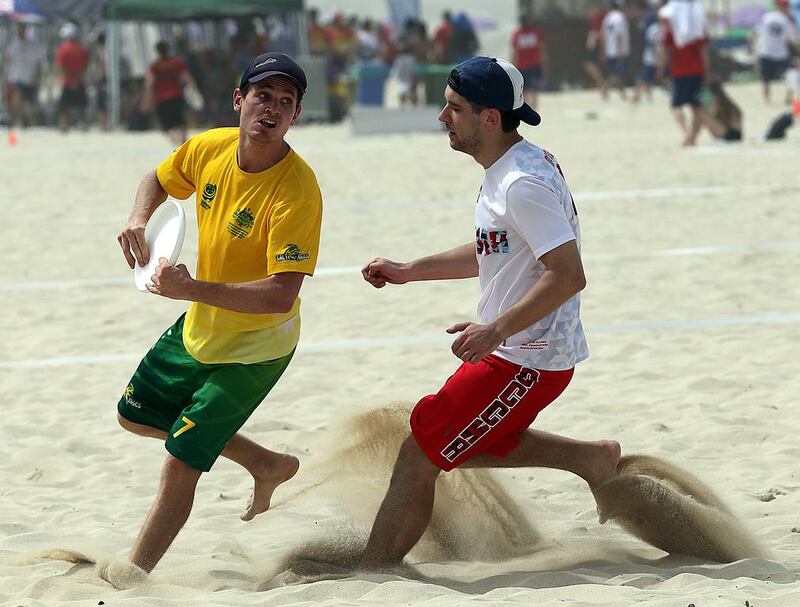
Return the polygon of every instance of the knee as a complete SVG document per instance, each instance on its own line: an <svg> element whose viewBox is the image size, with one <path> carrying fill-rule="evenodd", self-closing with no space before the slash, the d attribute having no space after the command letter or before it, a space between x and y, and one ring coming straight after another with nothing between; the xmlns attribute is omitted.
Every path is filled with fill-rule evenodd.
<svg viewBox="0 0 800 607"><path fill-rule="evenodd" d="M397 458L392 478L392 483L402 482L406 483L425 484L434 482L438 476L440 469L433 464L416 441L413 435L409 435L402 444Z"/></svg>
<svg viewBox="0 0 800 607"><path fill-rule="evenodd" d="M171 454L167 453L162 472L165 483L169 485L177 485L196 484L203 472L178 459Z"/></svg>
<svg viewBox="0 0 800 607"><path fill-rule="evenodd" d="M138 434L136 426L138 426L124 417L118 412L117 415L117 420L120 426L124 429L128 431L133 433Z"/></svg>

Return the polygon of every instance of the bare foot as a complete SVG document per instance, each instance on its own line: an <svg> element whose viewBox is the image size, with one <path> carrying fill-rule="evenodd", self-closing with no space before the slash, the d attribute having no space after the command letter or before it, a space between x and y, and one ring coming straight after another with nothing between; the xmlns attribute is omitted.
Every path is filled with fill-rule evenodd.
<svg viewBox="0 0 800 607"><path fill-rule="evenodd" d="M262 474L254 475L254 488L245 511L241 516L241 520L248 521L269 509L272 495L275 489L281 484L289 480L297 473L300 464L298 458L284 453L280 465L274 465L264 469Z"/></svg>
<svg viewBox="0 0 800 607"><path fill-rule="evenodd" d="M114 557L105 562L97 564L97 573L99 577L108 582L116 588L122 590L132 588L141 584L147 579L148 575L146 571L122 558Z"/></svg>
<svg viewBox="0 0 800 607"><path fill-rule="evenodd" d="M617 467L621 453L621 448L618 442L609 440L597 441L598 455L590 460L589 467L582 476L587 482L592 490L597 487L617 476Z"/></svg>

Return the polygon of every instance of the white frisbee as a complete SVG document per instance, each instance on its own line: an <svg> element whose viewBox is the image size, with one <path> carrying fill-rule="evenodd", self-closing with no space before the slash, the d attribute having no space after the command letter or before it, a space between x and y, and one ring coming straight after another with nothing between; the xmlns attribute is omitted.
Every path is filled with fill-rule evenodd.
<svg viewBox="0 0 800 607"><path fill-rule="evenodd" d="M177 262L184 240L186 224L185 211L179 203L173 200L167 200L156 208L147 223L145 229L145 239L149 253L149 262L144 266L140 266L137 261L134 270L134 280L136 288L141 291L147 292L146 284L150 283L161 257L166 258L172 266Z"/></svg>

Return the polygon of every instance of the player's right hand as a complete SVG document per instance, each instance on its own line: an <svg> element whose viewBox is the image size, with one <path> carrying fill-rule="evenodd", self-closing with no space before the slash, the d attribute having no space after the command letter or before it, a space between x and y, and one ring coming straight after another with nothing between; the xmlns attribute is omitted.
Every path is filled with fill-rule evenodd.
<svg viewBox="0 0 800 607"><path fill-rule="evenodd" d="M125 259L132 270L137 262L141 266L147 265L149 258L149 252L145 237L145 226L146 222L142 222L135 220L130 220L125 229L118 235L117 239L122 249Z"/></svg>
<svg viewBox="0 0 800 607"><path fill-rule="evenodd" d="M375 258L362 268L362 275L366 281L376 288L381 288L388 284L404 284L409 281L407 264L399 263L383 258Z"/></svg>

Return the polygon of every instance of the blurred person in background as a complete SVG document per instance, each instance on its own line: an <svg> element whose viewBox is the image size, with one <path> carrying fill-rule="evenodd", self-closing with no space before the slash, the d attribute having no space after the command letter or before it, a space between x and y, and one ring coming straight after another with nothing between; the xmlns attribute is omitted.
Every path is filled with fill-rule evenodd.
<svg viewBox="0 0 800 607"><path fill-rule="evenodd" d="M662 37L662 28L656 13L661 6L663 0L646 0L647 8L641 17L641 47L640 66L633 98L633 103L639 103L643 94L647 96L648 100L652 102L652 87L656 84L658 67L658 55Z"/></svg>
<svg viewBox="0 0 800 607"><path fill-rule="evenodd" d="M792 56L792 50L800 51L800 38L790 5L789 0L775 0L774 9L764 14L754 32L761 79L763 84L762 92L764 101L770 103L770 83L781 79L791 66Z"/></svg>
<svg viewBox="0 0 800 607"><path fill-rule="evenodd" d="M106 58L105 35L103 32L97 32L91 36L89 75L89 80L91 84L91 89L94 101L93 107L94 111L94 120L102 130L108 130L108 104Z"/></svg>
<svg viewBox="0 0 800 607"><path fill-rule="evenodd" d="M445 64L449 65L452 61L451 46L450 42L453 30L452 15L451 11L445 10L441 16L442 21L436 28L432 37L432 62L440 64Z"/></svg>
<svg viewBox="0 0 800 607"><path fill-rule="evenodd" d="M480 46L478 38L471 21L466 12L462 11L457 14L453 19L453 28L450 40L451 59L455 62L461 62L474 56L478 53Z"/></svg>
<svg viewBox="0 0 800 607"><path fill-rule="evenodd" d="M703 113L703 123L714 138L723 141L733 142L742 140L743 116L741 109L728 95L724 89L721 80L711 79L707 85L712 97L710 113Z"/></svg>
<svg viewBox="0 0 800 607"><path fill-rule="evenodd" d="M664 77L668 65L672 83L672 92L671 105L672 113L684 136L683 146L693 146L702 125L707 119L707 111L701 103L701 90L706 79L709 60L707 44L709 40L706 32L705 12L699 0L685 0L677 2L673 0L665 5L658 14L663 21L663 41L659 53L659 77ZM690 105L690 121L688 121L682 108L686 105Z"/></svg>
<svg viewBox="0 0 800 607"><path fill-rule="evenodd" d="M310 8L307 14L307 34L310 54L320 56L325 56L329 53L328 36L325 27L319 21L319 11L315 8Z"/></svg>
<svg viewBox="0 0 800 607"><path fill-rule="evenodd" d="M158 57L156 61L152 63L145 77L145 88L142 111L148 113L155 111L162 130L174 145L180 145L187 140L187 134L185 114L186 103L183 91L184 86L196 87L184 60L171 56L168 43L160 40L155 47Z"/></svg>
<svg viewBox="0 0 800 607"><path fill-rule="evenodd" d="M61 81L62 91L58 106L58 119L59 125L65 132L76 121L72 119L76 116L78 122L85 124L85 116L88 99L86 89L86 74L90 60L90 54L87 48L78 41L78 27L71 23L66 23L58 30L63 41L56 50L55 63Z"/></svg>
<svg viewBox="0 0 800 607"><path fill-rule="evenodd" d="M605 65L605 78L603 82L602 93L604 100L608 95L608 90L613 87L618 89L624 100L626 96L625 87L625 75L630 54L630 32L627 19L622 10L625 0L610 0L610 9L603 19L602 24L602 42Z"/></svg>
<svg viewBox="0 0 800 607"><path fill-rule="evenodd" d="M598 3L588 17L588 29L585 47L585 52L584 69L589 76L593 85L602 92L605 88L603 72L601 67L605 62L602 50L602 24L607 11L602 3Z"/></svg>
<svg viewBox="0 0 800 607"><path fill-rule="evenodd" d="M406 22L397 44L398 55L394 63L395 76L398 80L398 88L401 104L417 105L419 101L418 88L420 80L417 71L417 66L427 64L431 48L424 23L410 17Z"/></svg>
<svg viewBox="0 0 800 607"><path fill-rule="evenodd" d="M523 14L520 18L520 26L512 33L511 40L512 61L523 75L523 91L525 102L532 107L538 107L538 94L543 88L546 77L548 58L542 30L534 24L532 16Z"/></svg>
<svg viewBox="0 0 800 607"><path fill-rule="evenodd" d="M38 94L44 59L44 48L29 34L31 33L24 22L16 23L15 34L9 41L4 50L3 62L6 66L7 90L6 92L12 126L20 126L27 127L38 123L40 118Z"/></svg>
<svg viewBox="0 0 800 607"><path fill-rule="evenodd" d="M356 31L356 37L358 45L357 50L358 61L366 63L374 63L379 61L380 57L380 42L375 24L372 19L366 17Z"/></svg>

